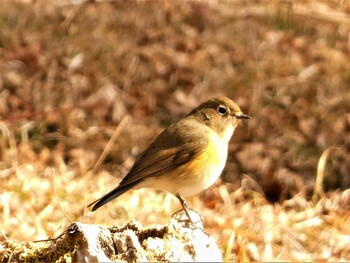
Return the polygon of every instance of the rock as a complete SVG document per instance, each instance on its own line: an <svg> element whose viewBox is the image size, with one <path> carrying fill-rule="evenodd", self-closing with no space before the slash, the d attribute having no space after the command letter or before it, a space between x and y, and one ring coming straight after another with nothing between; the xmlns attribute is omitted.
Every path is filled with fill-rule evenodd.
<svg viewBox="0 0 350 263"><path fill-rule="evenodd" d="M191 210L190 217L196 223L191 223L183 213L176 213L166 225L158 225L143 227L134 220L122 227L115 226L110 228L94 225L85 224L78 222L71 224L64 233L55 239L46 240L42 243L30 242L16 242L8 241L0 244L0 262L14 261L12 262L22 261L71 262L108 262L123 261L127 262L166 261L184 262L195 261L206 262L210 261L215 262L223 261L221 253L214 240L203 231L203 225L199 215Z"/></svg>

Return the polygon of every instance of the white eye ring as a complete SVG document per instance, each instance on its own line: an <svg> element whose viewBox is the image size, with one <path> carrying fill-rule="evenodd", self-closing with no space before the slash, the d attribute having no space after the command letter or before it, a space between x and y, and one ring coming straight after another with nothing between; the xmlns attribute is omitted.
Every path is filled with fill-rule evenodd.
<svg viewBox="0 0 350 263"><path fill-rule="evenodd" d="M227 114L227 110L225 106L219 105L217 108L217 113L218 111L219 115L223 116Z"/></svg>

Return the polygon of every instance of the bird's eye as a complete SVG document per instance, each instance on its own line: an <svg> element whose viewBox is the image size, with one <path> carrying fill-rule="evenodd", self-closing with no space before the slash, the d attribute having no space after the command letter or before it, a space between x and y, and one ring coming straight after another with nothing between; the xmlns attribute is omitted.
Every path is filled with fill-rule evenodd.
<svg viewBox="0 0 350 263"><path fill-rule="evenodd" d="M227 114L227 110L224 106L220 105L219 105L217 109L217 112L222 116L226 115Z"/></svg>

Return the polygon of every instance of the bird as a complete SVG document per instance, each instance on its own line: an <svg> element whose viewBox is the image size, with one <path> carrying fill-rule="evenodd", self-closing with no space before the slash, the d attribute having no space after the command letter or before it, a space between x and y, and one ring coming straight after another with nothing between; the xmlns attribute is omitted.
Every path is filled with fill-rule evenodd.
<svg viewBox="0 0 350 263"><path fill-rule="evenodd" d="M225 96L221 96L207 100L194 109L182 119L171 125L160 133L155 139L139 156L127 174L115 188L95 201L87 205L94 211L128 191L144 188L152 188L162 190L173 194L179 201L187 217L191 220L188 209L188 205L183 198L195 195L213 185L221 174L225 166L228 154L228 144L236 128L241 122L242 119L250 119L251 117L243 113L235 102Z"/></svg>

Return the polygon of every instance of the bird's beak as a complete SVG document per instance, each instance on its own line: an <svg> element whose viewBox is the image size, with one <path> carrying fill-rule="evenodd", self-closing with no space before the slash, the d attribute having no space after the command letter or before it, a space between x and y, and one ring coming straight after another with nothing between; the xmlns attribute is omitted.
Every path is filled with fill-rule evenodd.
<svg viewBox="0 0 350 263"><path fill-rule="evenodd" d="M238 119L251 119L252 117L248 115L241 113L234 116Z"/></svg>

